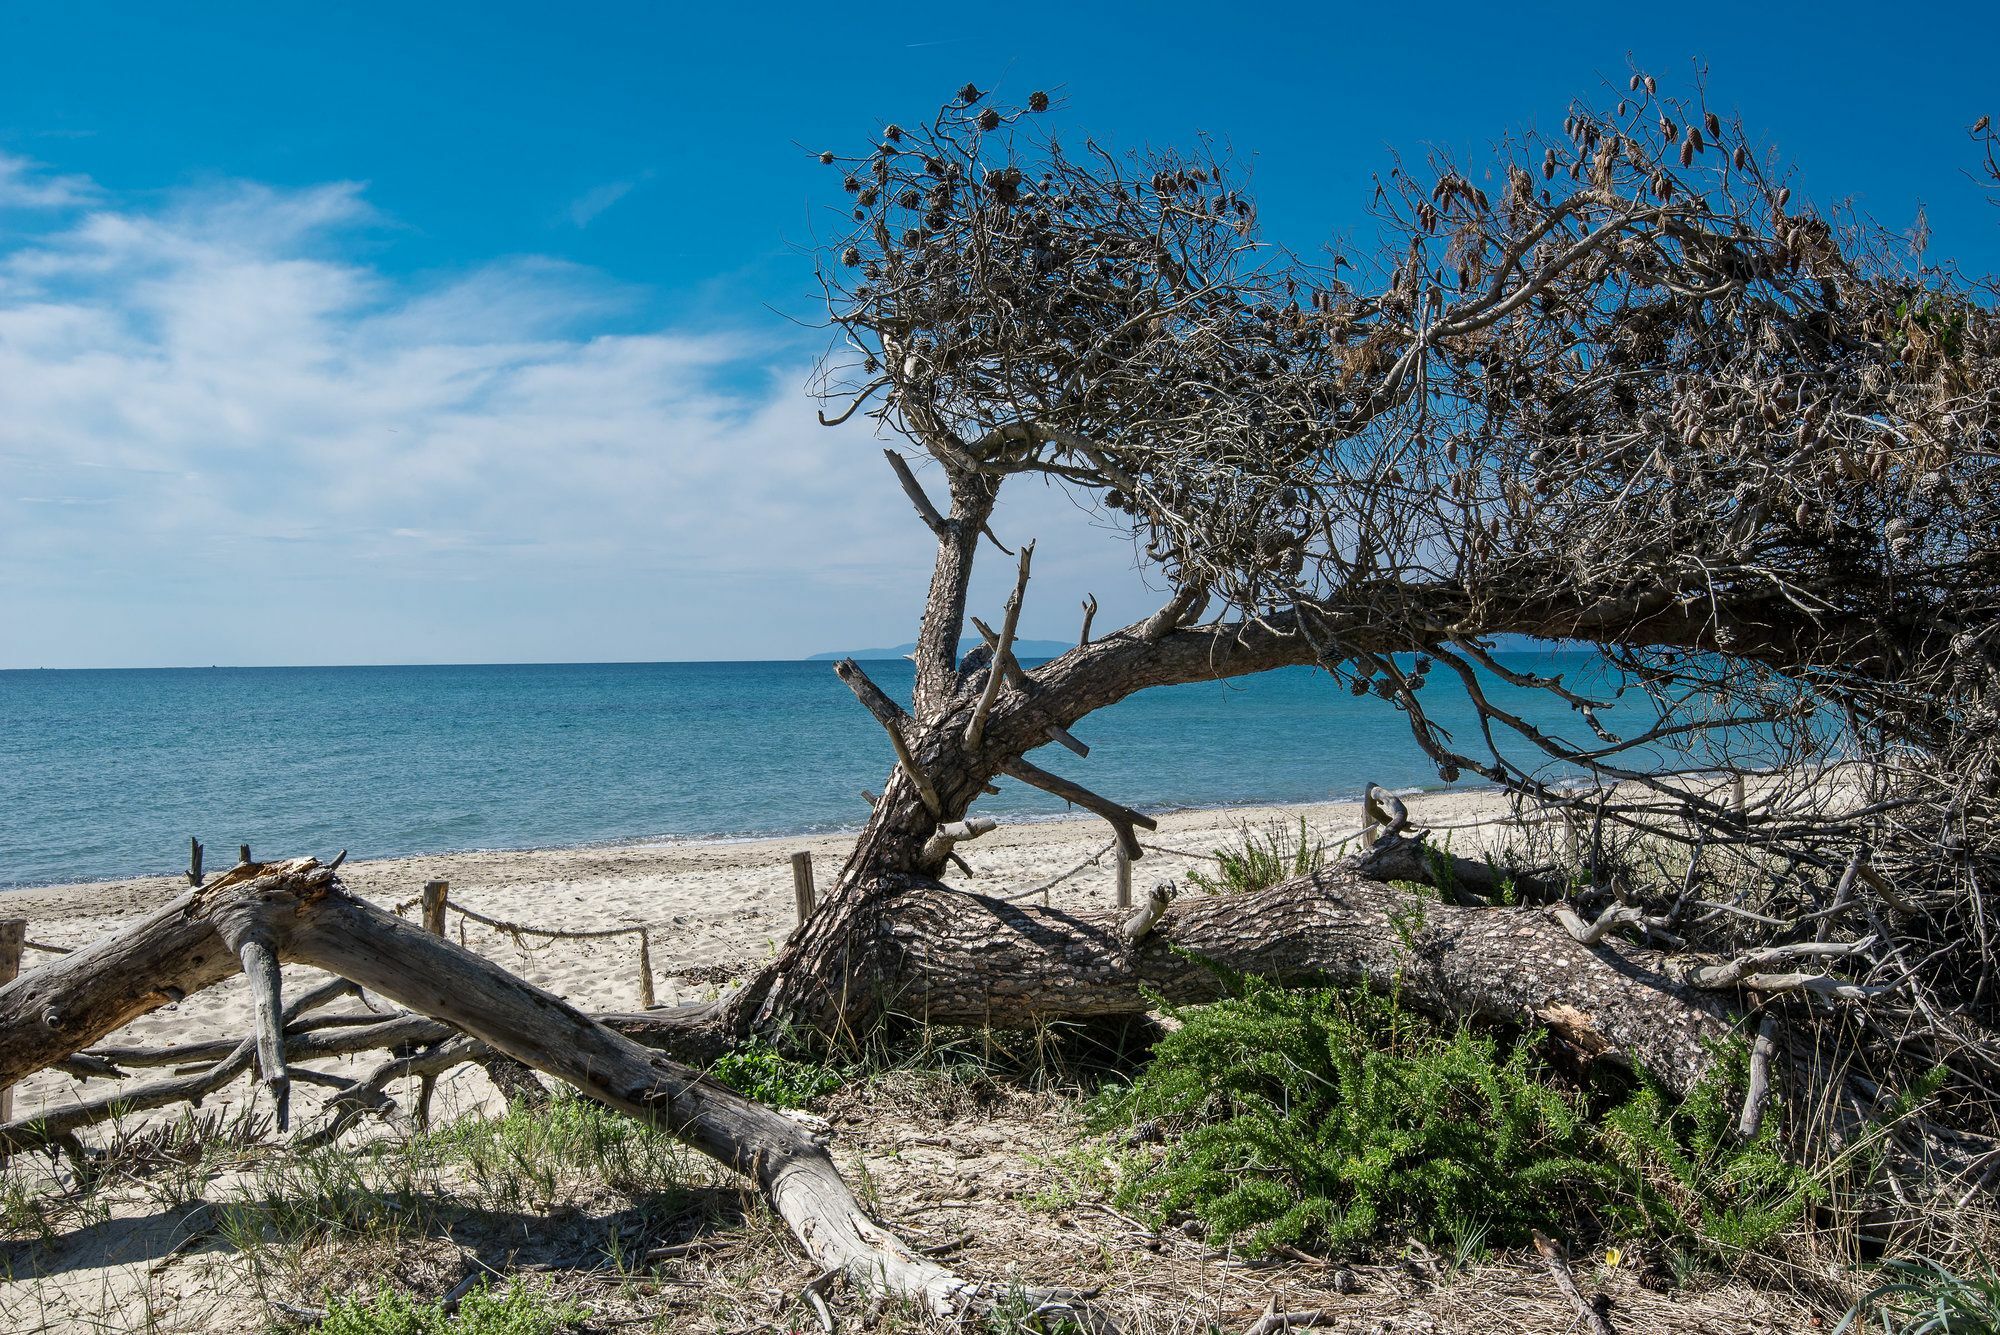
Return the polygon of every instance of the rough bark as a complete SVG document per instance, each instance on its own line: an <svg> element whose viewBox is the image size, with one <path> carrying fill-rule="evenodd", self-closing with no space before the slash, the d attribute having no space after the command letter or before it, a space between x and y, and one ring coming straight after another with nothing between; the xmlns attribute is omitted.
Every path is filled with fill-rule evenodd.
<svg viewBox="0 0 2000 1335"><path fill-rule="evenodd" d="M1429 1011L1546 1026L1589 1057L1643 1066L1670 1087L1686 1088L1707 1068L1710 1047L1734 1031L1735 1011L1723 998L1685 986L1660 970L1660 957L1618 944L1584 947L1541 909L1464 908L1338 872L1325 872L1245 896L1188 896L1176 901L1136 948L1123 940L1121 911L1068 912L973 896L915 878L874 888L863 912L843 919L842 955L855 967L846 989L821 988L820 1034L839 1039L893 1015L938 1024L1024 1029L1052 1022L1142 1014L1156 1002L1195 1003L1224 995L1227 972L1258 974L1285 983L1397 987L1405 998Z"/></svg>

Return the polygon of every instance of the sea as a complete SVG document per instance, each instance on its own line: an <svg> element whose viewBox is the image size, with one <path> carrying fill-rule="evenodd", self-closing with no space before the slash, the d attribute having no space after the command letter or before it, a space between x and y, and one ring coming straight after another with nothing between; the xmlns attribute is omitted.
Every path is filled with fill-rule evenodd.
<svg viewBox="0 0 2000 1335"><path fill-rule="evenodd" d="M190 835L204 840L211 866L233 863L239 843L262 855L372 858L425 853L757 837L857 829L868 813L862 790L879 791L893 759L885 735L823 661L0 671L0 888L107 879L184 870ZM1036 763L1144 811L1352 799L1370 782L1405 791L1444 787L1395 707L1304 667L1235 680L1150 689L1086 718L1071 730L1091 748L1087 760L1053 744L1033 753ZM974 811L1007 820L1047 819L1068 810L1060 800L1005 778ZM1486 690L1536 723L1574 737L1576 718L1549 696L1489 678ZM1587 651L1552 649L1508 653L1511 668L1585 676L1595 671ZM1471 709L1436 672L1424 702L1435 718L1471 742ZM906 660L866 664L883 689L907 702L914 672Z"/></svg>

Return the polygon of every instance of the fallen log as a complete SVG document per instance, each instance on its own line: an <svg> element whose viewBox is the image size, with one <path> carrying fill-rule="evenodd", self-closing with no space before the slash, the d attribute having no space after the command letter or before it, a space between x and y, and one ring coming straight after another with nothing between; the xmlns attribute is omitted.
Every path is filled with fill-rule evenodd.
<svg viewBox="0 0 2000 1335"><path fill-rule="evenodd" d="M131 931L99 941L0 989L0 1085L57 1062L134 1017L229 976L239 957L224 942L256 938L279 960L321 968L445 1023L536 1069L563 1079L594 1099L655 1125L752 1180L820 1268L843 1271L857 1286L915 1301L935 1316L952 1317L983 1300L981 1289L913 1251L865 1214L823 1147L797 1124L691 1069L643 1047L498 966L349 895L331 869L309 859L240 866L175 901Z"/></svg>
<svg viewBox="0 0 2000 1335"><path fill-rule="evenodd" d="M1544 1026L1592 1058L1642 1066L1669 1087L1685 1091L1708 1069L1714 1046L1735 1033L1738 1013L1725 997L1681 983L1662 970L1663 956L1610 941L1584 946L1540 909L1464 908L1331 870L1248 895L1180 897L1162 913L1135 947L1123 931L1129 911L1066 912L969 895L915 880L887 892L872 919L885 939L879 978L895 980L886 1005L928 1023L1023 1029L1058 1021L1142 1014L1160 999L1188 1004L1223 996L1228 972L1259 975L1284 984L1394 987L1407 1001L1441 1015L1471 1015Z"/></svg>

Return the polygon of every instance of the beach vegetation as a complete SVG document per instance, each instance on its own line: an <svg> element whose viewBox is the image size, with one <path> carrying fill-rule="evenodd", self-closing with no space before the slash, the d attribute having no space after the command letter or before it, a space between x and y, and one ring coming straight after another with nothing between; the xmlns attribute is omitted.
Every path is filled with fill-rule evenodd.
<svg viewBox="0 0 2000 1335"><path fill-rule="evenodd" d="M708 1070L718 1080L750 1098L771 1107L786 1109L806 1107L839 1089L844 1081L841 1072L827 1062L791 1058L763 1039L752 1039L717 1059Z"/></svg>
<svg viewBox="0 0 2000 1335"><path fill-rule="evenodd" d="M1983 1251L1974 1250L1965 1268L1955 1269L1932 1259L1898 1259L1882 1266L1883 1281L1852 1306L1835 1329L1834 1335L1965 1335L2000 1335L2000 1271Z"/></svg>
<svg viewBox="0 0 2000 1335"><path fill-rule="evenodd" d="M1711 1073L1678 1100L1643 1079L1636 1090L1613 1091L1578 1082L1549 1063L1542 1035L1437 1021L1407 1007L1394 992L1283 988L1252 978L1223 1002L1169 1010L1177 1022L1130 1084L1101 1094L1092 1116L1100 1134L1142 1129L1154 1153L1103 1160L1115 1172L1114 1201L1167 1220L1197 1220L1211 1241L1255 1254L1291 1247L1345 1255L1412 1237L1456 1255L1525 1243L1532 1232L1677 1241L1725 1258L1760 1248L1826 1195L1822 1179L1780 1153L1774 1122L1746 1141L1733 1134L1746 1067L1741 1051L1721 1053Z"/></svg>
<svg viewBox="0 0 2000 1335"><path fill-rule="evenodd" d="M1212 853L1217 868L1212 872L1198 867L1188 873L1187 880L1206 894L1246 894L1264 890L1290 879L1317 871L1329 861L1327 844L1312 831L1304 815L1294 824L1287 821L1271 821L1261 829L1244 828L1239 844L1216 847Z"/></svg>
<svg viewBox="0 0 2000 1335"><path fill-rule="evenodd" d="M481 1282L450 1306L441 1300L423 1301L383 1284L367 1297L329 1295L325 1317L316 1328L318 1335L556 1335L579 1328L589 1314L579 1303L555 1297L545 1285L537 1286L516 1277L499 1286Z"/></svg>

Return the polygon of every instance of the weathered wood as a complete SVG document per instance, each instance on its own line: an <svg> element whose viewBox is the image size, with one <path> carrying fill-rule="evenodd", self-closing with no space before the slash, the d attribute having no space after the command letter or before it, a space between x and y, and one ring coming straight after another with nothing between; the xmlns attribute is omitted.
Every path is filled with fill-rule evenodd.
<svg viewBox="0 0 2000 1335"><path fill-rule="evenodd" d="M254 1035L260 1075L273 1100L278 1130L289 1129L290 1079L285 1053L280 974L277 960L269 941L260 934L250 934L237 945L238 957L252 994Z"/></svg>
<svg viewBox="0 0 2000 1335"><path fill-rule="evenodd" d="M999 655L1000 636L976 615L967 619L983 640L986 646L994 655L993 662L997 663L1004 674L1006 682L1024 691L1030 690L1033 684L1011 650L1004 656Z"/></svg>
<svg viewBox="0 0 2000 1335"><path fill-rule="evenodd" d="M923 489L902 455L894 449L885 448L884 452L900 484L926 526L940 538L949 537L949 531L945 520Z"/></svg>
<svg viewBox="0 0 2000 1335"><path fill-rule="evenodd" d="M445 880L433 880L426 883L421 893L421 908L423 929L433 935L444 936L446 929L446 909L450 884Z"/></svg>
<svg viewBox="0 0 2000 1335"><path fill-rule="evenodd" d="M1755 1138L1761 1127L1770 1089L1772 1061L1775 1054L1778 1015L1774 1010L1766 1013L1752 1047L1745 1098L1736 1129L1737 1138L1746 1142Z"/></svg>
<svg viewBox="0 0 2000 1335"><path fill-rule="evenodd" d="M1576 1313L1578 1322L1589 1335L1616 1335L1599 1304L1586 1300L1576 1284L1567 1261L1560 1246L1537 1230L1533 1235L1534 1244L1559 1291L1569 1302Z"/></svg>
<svg viewBox="0 0 2000 1335"><path fill-rule="evenodd" d="M639 1003L642 1010L650 1009L656 1004L650 950L649 933L643 929L638 932L639 939L638 962L639 986Z"/></svg>
<svg viewBox="0 0 2000 1335"><path fill-rule="evenodd" d="M937 1317L956 1316L980 1296L975 1286L912 1251L868 1217L852 1196L823 1146L790 1120L755 1104L696 1070L650 1052L548 993L473 954L347 894L329 869L305 858L269 869L239 868L132 930L71 955L0 990L0 1080L12 1082L87 1045L158 994L128 976L115 987L102 977L107 961L120 961L141 978L224 977L237 962L224 943L232 939L265 944L275 959L321 968L463 1031L498 1051L567 1081L592 1098L655 1124L754 1181L818 1267L843 1271L859 1287L913 1300ZM200 947L207 973L195 973L165 952ZM55 1016L53 1025L27 1019L39 1012ZM162 918L171 919L179 931L162 931Z"/></svg>
<svg viewBox="0 0 2000 1335"><path fill-rule="evenodd" d="M1662 971L1663 956L1613 942L1584 947L1537 908L1456 907L1331 869L1248 895L1180 897L1157 919L1135 950L1120 933L1133 910L1067 912L973 896L914 878L880 887L870 917L875 939L848 942L849 965L884 992L874 1005L936 1024L1029 1029L1058 1020L1141 1015L1161 997L1183 1005L1223 996L1222 970L1266 976L1286 985L1364 985L1395 991L1413 1005L1447 1016L1474 1015L1543 1026L1598 1060L1641 1065L1670 1088L1685 1089L1710 1067L1712 1049L1733 1034L1736 1010L1726 999L1686 985ZM786 1022L831 1033L864 1031L869 1023L851 994L821 997L822 1011L791 1010Z"/></svg>
<svg viewBox="0 0 2000 1335"><path fill-rule="evenodd" d="M1388 818L1377 796L1377 785L1371 782L1365 785L1362 806L1362 823L1360 837L1361 849L1366 852L1374 849L1381 834L1381 828L1388 823Z"/></svg>
<svg viewBox="0 0 2000 1335"><path fill-rule="evenodd" d="M1049 739L1063 746L1080 757L1087 758L1091 749L1058 725L1051 724L1046 731Z"/></svg>
<svg viewBox="0 0 2000 1335"><path fill-rule="evenodd" d="M204 847L197 837L191 836L189 866L186 879L191 887L201 887L204 878L203 867Z"/></svg>
<svg viewBox="0 0 2000 1335"><path fill-rule="evenodd" d="M26 938L27 923L25 919L0 920L0 987L19 977L21 960ZM11 1083L0 1084L0 1125L11 1120L13 1099Z"/></svg>
<svg viewBox="0 0 2000 1335"><path fill-rule="evenodd" d="M15 1151L44 1147L84 1128L116 1117L183 1102L198 1105L206 1095L227 1086L250 1068L258 1053L255 1035L216 1044L186 1045L170 1053L201 1064L197 1069L148 1082L123 1082L93 1098L65 1100L37 1111L33 1116L0 1124L0 1145ZM370 1026L331 1033L287 1033L285 1053L288 1059L307 1059L447 1039L455 1032L425 1017L403 1016ZM341 978L312 989L292 1002L285 1012L287 1022L353 991L352 985ZM114 1049L106 1051L122 1059L123 1054Z"/></svg>
<svg viewBox="0 0 2000 1335"><path fill-rule="evenodd" d="M1080 648L1089 646L1091 627L1099 605L1093 594L1088 596L1082 603L1083 617L1078 643Z"/></svg>
<svg viewBox="0 0 2000 1335"><path fill-rule="evenodd" d="M996 698L1004 673L1002 664L1009 661L1028 582L1035 543L1027 542L1021 549L1018 562L1017 582L1005 608L1005 615L998 643L993 652L993 665L987 676L984 688L965 730L964 739L966 750L976 752L982 747L986 720Z"/></svg>
<svg viewBox="0 0 2000 1335"><path fill-rule="evenodd" d="M874 683L852 658L842 660L835 665L835 672L884 728L889 737L899 765L916 786L927 809L935 816L943 811L943 804L931 779L919 765L911 751L903 730L907 714Z"/></svg>
<svg viewBox="0 0 2000 1335"><path fill-rule="evenodd" d="M794 886L796 921L802 924L810 918L816 906L816 894L811 852L801 851L791 855L791 866Z"/></svg>
<svg viewBox="0 0 2000 1335"><path fill-rule="evenodd" d="M1116 906L1122 909L1130 908L1132 901L1132 859L1122 843L1116 850Z"/></svg>
<svg viewBox="0 0 2000 1335"><path fill-rule="evenodd" d="M239 864L247 864L252 861L251 852L251 846L247 843L239 845Z"/></svg>

